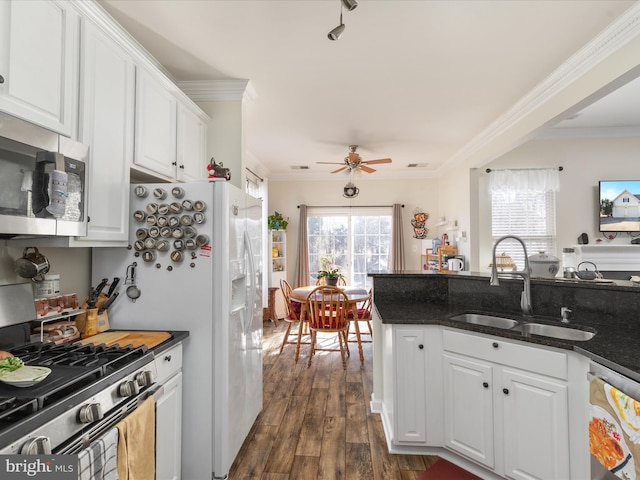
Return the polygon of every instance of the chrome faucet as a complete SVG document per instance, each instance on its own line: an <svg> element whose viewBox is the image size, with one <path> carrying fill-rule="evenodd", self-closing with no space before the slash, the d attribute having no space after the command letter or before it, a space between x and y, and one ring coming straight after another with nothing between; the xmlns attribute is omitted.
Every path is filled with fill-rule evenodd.
<svg viewBox="0 0 640 480"><path fill-rule="evenodd" d="M496 264L496 256L497 246L503 241L507 239L513 239L517 241L521 244L524 251L524 259L525 265L523 270L510 272L507 275L514 275L522 277L524 285L523 286L523 291L521 295L521 308L524 315L532 315L531 294L530 281L531 277L530 275L531 271L529 265L528 256L525 244L519 237L511 235L507 235L498 239L494 245L492 257L492 267L490 285L493 286L499 286L498 272Z"/></svg>

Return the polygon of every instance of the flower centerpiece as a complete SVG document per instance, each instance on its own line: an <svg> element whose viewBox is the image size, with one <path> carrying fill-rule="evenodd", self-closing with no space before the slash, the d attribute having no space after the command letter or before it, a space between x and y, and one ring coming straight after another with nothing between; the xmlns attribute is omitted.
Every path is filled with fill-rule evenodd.
<svg viewBox="0 0 640 480"><path fill-rule="evenodd" d="M325 278L326 284L329 285L336 286L338 280L342 275L339 268L334 268L329 270L319 270L317 276L318 279Z"/></svg>
<svg viewBox="0 0 640 480"><path fill-rule="evenodd" d="M273 215L268 215L268 226L269 230L286 230L288 223L288 217L284 218L282 214L276 211Z"/></svg>

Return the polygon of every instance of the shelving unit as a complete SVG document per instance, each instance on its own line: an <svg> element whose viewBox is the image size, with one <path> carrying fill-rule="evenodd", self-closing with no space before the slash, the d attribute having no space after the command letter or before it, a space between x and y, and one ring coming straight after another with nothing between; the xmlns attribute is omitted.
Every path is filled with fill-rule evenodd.
<svg viewBox="0 0 640 480"><path fill-rule="evenodd" d="M457 255L458 251L455 246L447 245L440 245L436 247L436 252L434 253L432 248L426 248L426 261L427 269L431 269L440 271L449 269L443 265L443 257Z"/></svg>
<svg viewBox="0 0 640 480"><path fill-rule="evenodd" d="M270 241L270 247L272 268L269 273L269 287L273 287L280 288L280 279L286 279L286 231L282 230L271 230L269 239ZM283 318L285 314L284 300L281 292L276 292L276 302L275 306L276 312L278 318Z"/></svg>

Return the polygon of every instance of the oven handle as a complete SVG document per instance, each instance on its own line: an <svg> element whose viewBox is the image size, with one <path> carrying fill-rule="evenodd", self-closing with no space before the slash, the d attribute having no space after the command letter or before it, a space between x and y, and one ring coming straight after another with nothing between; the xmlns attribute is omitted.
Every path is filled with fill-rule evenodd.
<svg viewBox="0 0 640 480"><path fill-rule="evenodd" d="M61 447L57 449L54 453L59 454L76 454L91 445L97 439L116 426L122 420L130 414L150 396L153 396L156 402L164 395L164 389L162 385L152 385L136 396L131 398L124 404L117 408L112 410L99 421L87 427L87 429L79 433ZM47 441L49 437L44 437Z"/></svg>

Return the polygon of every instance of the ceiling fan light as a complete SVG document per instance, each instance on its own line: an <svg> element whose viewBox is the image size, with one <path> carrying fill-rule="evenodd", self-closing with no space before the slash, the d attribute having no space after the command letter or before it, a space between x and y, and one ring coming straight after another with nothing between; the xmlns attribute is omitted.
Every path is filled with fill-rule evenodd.
<svg viewBox="0 0 640 480"><path fill-rule="evenodd" d="M349 11L351 11L355 9L358 5L357 1L355 0L342 0L342 3L344 7L345 8Z"/></svg>
<svg viewBox="0 0 640 480"><path fill-rule="evenodd" d="M342 22L341 24L333 29L329 32L328 37L329 39L334 41L339 39L343 32L345 28L345 26Z"/></svg>

